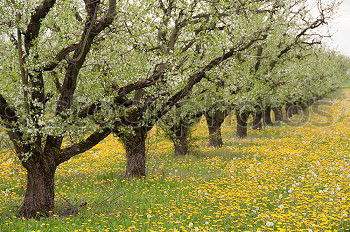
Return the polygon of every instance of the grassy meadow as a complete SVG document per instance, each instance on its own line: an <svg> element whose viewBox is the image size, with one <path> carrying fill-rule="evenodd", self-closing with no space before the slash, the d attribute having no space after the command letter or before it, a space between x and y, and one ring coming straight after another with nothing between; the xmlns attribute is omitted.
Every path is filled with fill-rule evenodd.
<svg viewBox="0 0 350 232"><path fill-rule="evenodd" d="M111 136L90 151L76 157L59 167L56 176L56 211L53 217L39 221L22 219L15 216L24 194L25 174L14 154L8 151L0 155L0 231L311 231L350 231L350 88L343 88L328 97L334 104L321 107L324 113L311 113L307 122L299 123L301 116L296 116L291 123L265 128L260 131L249 130L247 139L235 139L235 125L234 118L227 118L223 128L224 145L221 149L206 148L208 135L204 119L193 130L193 145L191 155L180 157L174 156L171 142L164 138L160 129L154 129L148 138L148 177L141 180L125 180L123 176L125 167L124 149L118 138Z"/></svg>

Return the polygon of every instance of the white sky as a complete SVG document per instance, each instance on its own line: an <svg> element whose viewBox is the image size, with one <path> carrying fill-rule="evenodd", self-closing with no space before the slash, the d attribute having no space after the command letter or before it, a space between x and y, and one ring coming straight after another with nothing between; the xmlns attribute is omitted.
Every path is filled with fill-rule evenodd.
<svg viewBox="0 0 350 232"><path fill-rule="evenodd" d="M327 43L332 48L333 48L350 57L350 0L342 0L344 1L340 7L339 11L336 18L334 20L330 25L331 27L331 32L334 32L333 38Z"/></svg>

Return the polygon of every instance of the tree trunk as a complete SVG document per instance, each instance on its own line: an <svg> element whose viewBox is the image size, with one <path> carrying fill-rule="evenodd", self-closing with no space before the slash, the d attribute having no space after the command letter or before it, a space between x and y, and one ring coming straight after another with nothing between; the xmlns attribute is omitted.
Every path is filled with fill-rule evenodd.
<svg viewBox="0 0 350 232"><path fill-rule="evenodd" d="M205 115L207 123L209 134L209 141L208 146L211 147L219 147L223 146L223 142L221 132L221 126L225 119L227 115L226 112L220 111L221 110L217 110L213 112L206 112Z"/></svg>
<svg viewBox="0 0 350 232"><path fill-rule="evenodd" d="M308 101L307 102L307 106L312 106L312 105L314 102L314 100L310 100Z"/></svg>
<svg viewBox="0 0 350 232"><path fill-rule="evenodd" d="M215 125L211 126L208 126L209 132L209 139L208 146L211 147L219 147L223 146L223 141L221 133L221 126Z"/></svg>
<svg viewBox="0 0 350 232"><path fill-rule="evenodd" d="M134 134L123 136L121 138L125 147L126 153L127 164L126 165L126 174L125 174L127 178L141 178L146 176L146 144L147 130L141 127L139 128L134 128Z"/></svg>
<svg viewBox="0 0 350 232"><path fill-rule="evenodd" d="M46 161L34 161L30 165L26 165L27 173L27 186L25 195L23 203L19 213L21 217L28 218L38 218L44 216L49 216L53 213L54 207L54 177L57 166L50 164Z"/></svg>
<svg viewBox="0 0 350 232"><path fill-rule="evenodd" d="M187 127L179 127L181 128L177 128L177 129L175 132L176 137L173 139L175 152L175 155L186 155L188 152L189 147L188 140L189 128Z"/></svg>
<svg viewBox="0 0 350 232"><path fill-rule="evenodd" d="M280 107L276 107L272 109L274 110L273 111L275 116L275 122L281 122L283 121L283 117L282 108Z"/></svg>
<svg viewBox="0 0 350 232"><path fill-rule="evenodd" d="M294 103L293 106L295 107L292 107L292 111L293 115L295 115L299 113L298 110L298 103Z"/></svg>
<svg viewBox="0 0 350 232"><path fill-rule="evenodd" d="M296 114L295 110L296 106L290 103L287 103L286 106L286 113L287 119L289 119L295 114Z"/></svg>
<svg viewBox="0 0 350 232"><path fill-rule="evenodd" d="M262 112L258 109L255 113L254 111L253 120L253 124L252 129L257 130L261 130L262 128Z"/></svg>
<svg viewBox="0 0 350 232"><path fill-rule="evenodd" d="M236 134L238 138L243 138L247 137L247 124L248 118L250 113L246 112L238 112L237 114L236 112L237 120L237 130Z"/></svg>
<svg viewBox="0 0 350 232"><path fill-rule="evenodd" d="M271 118L271 107L266 107L265 111L264 109L263 118L264 124L269 126L273 125Z"/></svg>
<svg viewBox="0 0 350 232"><path fill-rule="evenodd" d="M303 101L301 104L300 102L300 108L301 108L303 112L301 113L304 113L308 111L309 103L309 102L304 103Z"/></svg>

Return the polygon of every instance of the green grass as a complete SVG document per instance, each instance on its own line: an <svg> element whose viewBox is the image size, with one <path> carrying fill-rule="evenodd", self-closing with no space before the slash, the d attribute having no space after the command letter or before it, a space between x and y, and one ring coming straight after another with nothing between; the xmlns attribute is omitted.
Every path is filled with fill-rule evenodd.
<svg viewBox="0 0 350 232"><path fill-rule="evenodd" d="M104 143L105 150L95 149L95 153L101 156L90 160L90 154L85 154L74 159L59 170L56 177L56 209L54 217L38 220L25 220L15 217L23 195L25 182L24 173L17 161L7 161L11 154L5 154L7 158L1 160L0 172L4 173L0 179L0 231L128 231L169 231L175 228L181 231L193 231L197 228L202 231L255 231L259 228L263 231L282 229L286 231L307 231L315 222L314 231L325 231L329 229L345 231L349 228L349 219L337 219L338 212L349 206L350 191L346 189L346 174L350 174L346 166L350 160L348 151L339 156L339 150L345 151L347 140L336 133L333 138L326 137L306 138L302 128L294 128L284 124L266 128L260 131L249 130L249 138L241 140L235 138L235 127L227 125L223 129L224 147L219 149L206 149L208 137L204 123L200 123L194 132L196 144L190 155L183 157L175 157L168 140L158 135L149 137L150 146L148 150L148 177L141 180L127 180L123 179L125 159L107 146L117 146L113 139ZM330 202L319 191L325 189L324 185L315 185L315 181L309 178L310 169L317 172L329 189L337 185L342 186L338 196L333 197L337 204ZM342 172L338 171L331 177L327 177L333 164L335 169L345 166ZM316 152L315 145L327 148L324 152ZM310 168L313 162L322 162L323 166ZM273 220L275 224L270 228L264 225ZM337 131L338 125L334 125L330 132ZM301 176L309 180L296 182ZM324 127L319 129L319 134L325 131ZM279 205L284 205L285 209L279 209ZM341 197L349 197L345 202ZM312 145L305 145L304 140ZM4 197L5 190L9 196ZM338 140L338 144L331 143ZM293 192L287 192L293 188Z"/></svg>

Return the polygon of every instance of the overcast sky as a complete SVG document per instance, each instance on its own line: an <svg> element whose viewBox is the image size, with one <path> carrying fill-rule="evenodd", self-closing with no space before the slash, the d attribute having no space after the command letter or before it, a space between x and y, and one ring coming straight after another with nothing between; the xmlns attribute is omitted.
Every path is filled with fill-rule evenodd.
<svg viewBox="0 0 350 232"><path fill-rule="evenodd" d="M331 31L335 33L331 41L328 41L328 43L331 47L336 49L343 53L344 54L350 57L350 0L344 0L343 4L341 6L338 14L334 21L331 25Z"/></svg>

